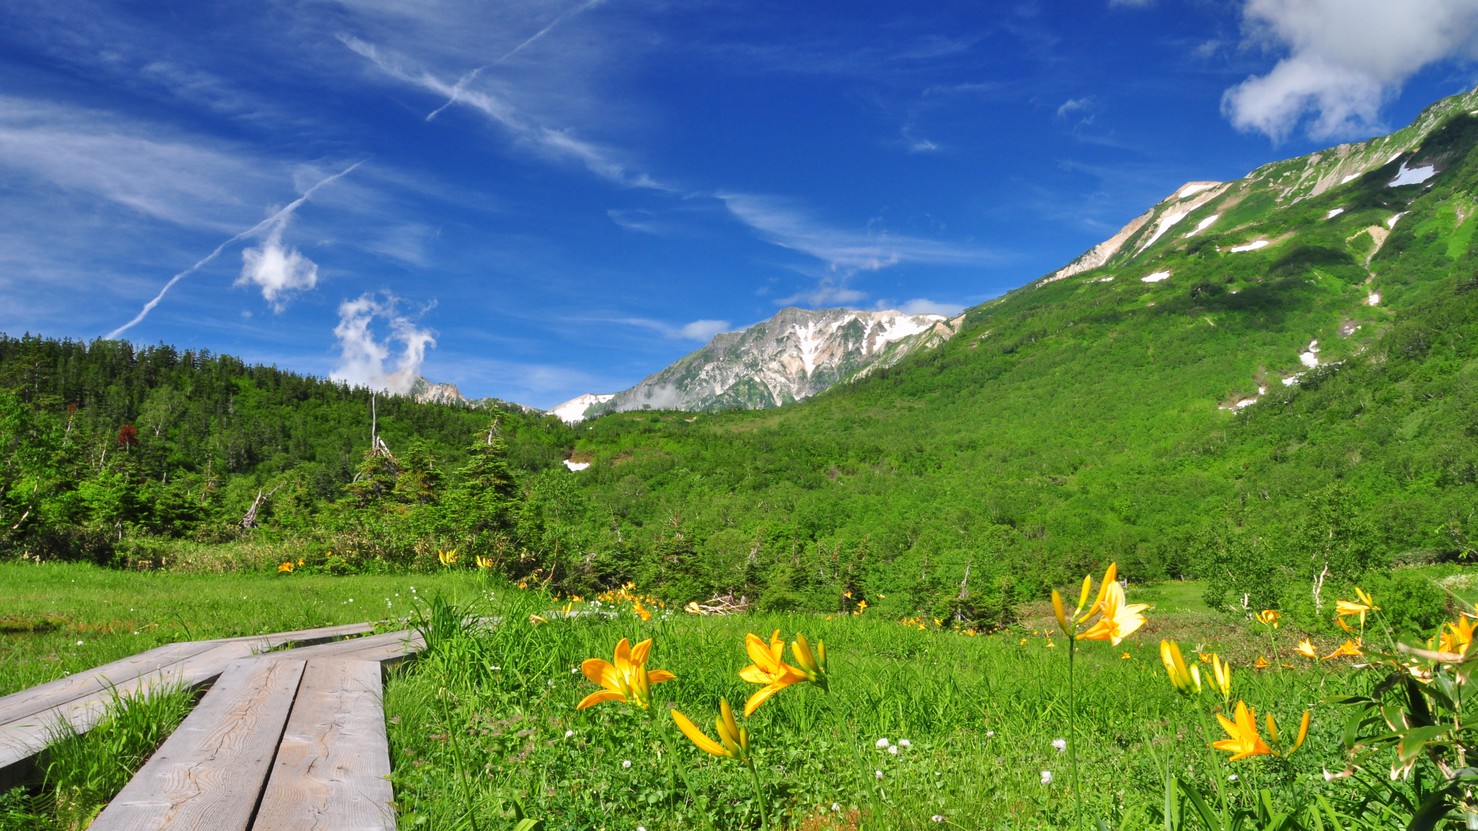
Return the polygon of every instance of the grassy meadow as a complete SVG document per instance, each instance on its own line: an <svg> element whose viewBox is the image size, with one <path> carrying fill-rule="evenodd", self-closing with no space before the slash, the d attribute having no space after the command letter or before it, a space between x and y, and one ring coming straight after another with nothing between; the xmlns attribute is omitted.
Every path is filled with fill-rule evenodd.
<svg viewBox="0 0 1478 831"><path fill-rule="evenodd" d="M1072 651L1047 601L1026 606L1021 623L993 633L955 632L929 620L893 620L874 614L696 616L623 591L586 599L558 598L461 570L409 575L128 573L80 565L5 564L0 574L11 595L0 655L0 692L7 692L169 641L369 620L420 627L430 637L428 653L393 672L385 693L400 827L439 829L544 829L642 829L1069 828L1404 828L1424 799L1445 784L1437 766L1420 757L1408 778L1388 779L1395 749L1346 777L1346 725L1360 708L1340 698L1370 695L1380 674L1357 666L1375 657L1309 660L1294 651L1303 633L1213 614L1200 602L1197 584L1169 583L1128 590L1129 603L1150 602L1146 623L1119 644L1079 639ZM758 687L741 679L749 632L767 640L775 629L789 645L798 632L826 648L825 685L789 683L747 718L740 711ZM647 709L619 699L577 708L598 687L580 669L588 658L611 660L621 639L652 642L643 669L676 676L651 687ZM679 730L668 710L675 707L713 739L721 701L732 703L753 763L707 754ZM0 828L82 828L86 807L47 816L14 792L0 802ZM1213 714L1232 716L1239 700L1255 709L1258 739L1268 750L1237 761L1210 743L1230 738ZM1161 661L1161 639L1177 640L1204 683L1198 694L1179 694ZM51 803L68 767L87 769L105 749L83 747L53 759ZM1227 659L1232 676L1224 695L1199 652ZM136 707L146 720L182 717L185 706ZM1366 652L1376 654L1379 612L1371 610ZM1304 711L1312 713L1306 741L1292 751ZM1340 640L1315 638L1320 657L1335 651ZM126 730L135 742L159 741L137 725ZM1274 740L1264 715L1274 715L1282 735ZM796 665L795 646L786 645L783 660Z"/></svg>

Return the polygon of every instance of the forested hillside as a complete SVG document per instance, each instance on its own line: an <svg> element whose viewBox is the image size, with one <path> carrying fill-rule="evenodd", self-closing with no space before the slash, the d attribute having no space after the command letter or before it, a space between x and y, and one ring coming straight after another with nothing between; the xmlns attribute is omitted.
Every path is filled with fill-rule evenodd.
<svg viewBox="0 0 1478 831"><path fill-rule="evenodd" d="M512 525L515 482L559 465L569 436L559 421L513 408L474 410L384 396L271 368L245 365L237 359L163 346L137 348L120 341L77 342L0 336L0 546L13 555L109 561L148 547L147 540L235 541L254 535L340 543L378 563L407 564L464 532L485 538L472 547L487 547L489 533L508 535ZM465 515L451 516L454 496L481 503L485 485L502 496L493 521L484 516L491 507L459 504ZM377 430L382 450L376 453L371 430Z"/></svg>
<svg viewBox="0 0 1478 831"><path fill-rule="evenodd" d="M12 554L109 560L169 549L172 540L221 543L262 538L297 541L320 562L331 549L341 567L435 565L437 549L454 549L573 593L629 582L681 602L732 591L771 609L879 610L989 623L1006 617L1014 600L1115 559L1130 580L1206 577L1214 603L1297 610L1395 560L1469 557L1478 519L1478 252L1471 246L1478 202L1478 119L1472 94L1437 104L1415 125L1390 137L1264 167L1241 181L1184 187L1087 260L968 312L958 334L938 348L797 405L767 412L704 414L653 411L606 415L570 429L548 416L377 399L378 428L390 454L372 452L370 393L214 356L117 344L0 338L0 541ZM241 522L262 494L254 524Z"/></svg>

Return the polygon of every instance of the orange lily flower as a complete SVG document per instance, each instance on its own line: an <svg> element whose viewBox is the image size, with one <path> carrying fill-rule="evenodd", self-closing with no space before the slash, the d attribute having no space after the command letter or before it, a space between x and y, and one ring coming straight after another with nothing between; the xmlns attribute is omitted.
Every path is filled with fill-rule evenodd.
<svg viewBox="0 0 1478 831"><path fill-rule="evenodd" d="M1359 657L1363 654L1355 641L1347 640L1335 650L1328 655L1324 656L1322 660L1328 660L1340 656Z"/></svg>
<svg viewBox="0 0 1478 831"><path fill-rule="evenodd" d="M1092 609L1101 613L1099 620L1086 631L1076 636L1080 640L1108 640L1116 646L1145 623L1143 611L1148 608L1148 604L1126 604L1123 588L1119 583L1110 581L1101 588L1099 599Z"/></svg>
<svg viewBox="0 0 1478 831"><path fill-rule="evenodd" d="M627 638L623 638L615 648L614 663L598 658L585 659L581 668L586 677L604 688L585 697L576 708L582 709L607 701L623 700L643 709L650 709L650 685L675 679L674 673L664 670L648 670L645 665L652 642L650 638L631 646Z"/></svg>
<svg viewBox="0 0 1478 831"><path fill-rule="evenodd" d="M743 714L748 717L771 696L790 685L808 680L807 673L802 669L787 664L783 659L784 643L777 628L767 643L752 632L746 635L746 649L753 663L739 671L741 678L750 683L766 685L747 700Z"/></svg>
<svg viewBox="0 0 1478 831"><path fill-rule="evenodd" d="M1232 752L1231 761L1236 761L1256 755L1269 755L1273 753L1272 748L1258 734L1254 711L1240 699L1235 709L1235 722L1218 713L1217 718L1229 738L1213 742L1212 746L1216 749Z"/></svg>

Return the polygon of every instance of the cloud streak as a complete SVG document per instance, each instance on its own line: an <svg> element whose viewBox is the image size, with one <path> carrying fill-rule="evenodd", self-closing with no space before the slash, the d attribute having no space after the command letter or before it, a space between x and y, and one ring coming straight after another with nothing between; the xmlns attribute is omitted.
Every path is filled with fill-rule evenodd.
<svg viewBox="0 0 1478 831"><path fill-rule="evenodd" d="M586 2L561 12L554 20L518 44L499 58L491 63L480 66L469 72L457 81L448 100L426 116L426 121L432 121L435 117L458 101L463 90L485 70L506 62L538 41L569 18L602 4L605 0L586 0Z"/></svg>
<svg viewBox="0 0 1478 831"><path fill-rule="evenodd" d="M1222 102L1223 113L1240 130L1263 133L1279 141L1305 122L1310 136L1317 139L1357 135L1380 130L1380 109L1397 94L1404 83L1422 69L1444 61L1478 57L1478 5L1469 0L1404 0L1400 4L1381 0L1248 0L1243 10L1244 45L1287 54L1267 73L1249 78L1226 92Z"/></svg>
<svg viewBox="0 0 1478 831"><path fill-rule="evenodd" d="M253 237L264 231L269 231L269 240L280 239L281 230L287 219L319 189L346 176L360 166L361 162L356 162L339 173L326 177L309 188L294 201L252 227L235 235L220 244L209 254L186 269L174 275L151 300L146 303L134 318L105 335L105 339L114 339L144 320L160 303L171 289L182 280L209 264L230 246L242 240ZM264 285L264 296L272 303L273 299Z"/></svg>
<svg viewBox="0 0 1478 831"><path fill-rule="evenodd" d="M691 340L706 343L716 335L734 329L728 320L712 320L706 319L696 320L679 326L660 321L643 318L615 318L611 322L645 329L656 333L667 339L674 340Z"/></svg>
<svg viewBox="0 0 1478 831"><path fill-rule="evenodd" d="M404 58L390 54L373 44L348 34L339 34L338 38L348 49L369 61L384 74L396 80L447 98L449 102L436 112L455 102L469 106L499 125L515 142L548 158L577 162L597 177L625 187L666 191L674 190L646 173L632 168L610 149L572 135L570 131L553 128L528 120L509 99L486 90L470 88L471 82L485 67L474 70L451 85L426 70L412 67Z"/></svg>
<svg viewBox="0 0 1478 831"><path fill-rule="evenodd" d="M716 195L734 217L772 244L809 255L825 263L831 271L876 271L905 262L938 265L984 264L999 261L999 256L991 251L935 240L883 232L861 232L832 228L816 221L800 209L781 199L749 194L721 193Z"/></svg>

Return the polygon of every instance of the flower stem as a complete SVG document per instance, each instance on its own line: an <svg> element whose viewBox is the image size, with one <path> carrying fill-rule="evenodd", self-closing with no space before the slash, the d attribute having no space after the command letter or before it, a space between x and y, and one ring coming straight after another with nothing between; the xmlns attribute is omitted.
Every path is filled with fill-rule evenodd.
<svg viewBox="0 0 1478 831"><path fill-rule="evenodd" d="M752 758L745 759L751 772L754 785L761 818L761 831L767 831L768 827L768 820L766 803L763 790L756 766Z"/></svg>
<svg viewBox="0 0 1478 831"><path fill-rule="evenodd" d="M1074 829L1081 828L1081 803L1076 733L1075 675L1074 670L1075 666L1076 638L1070 634L1069 639L1069 752L1074 805Z"/></svg>

